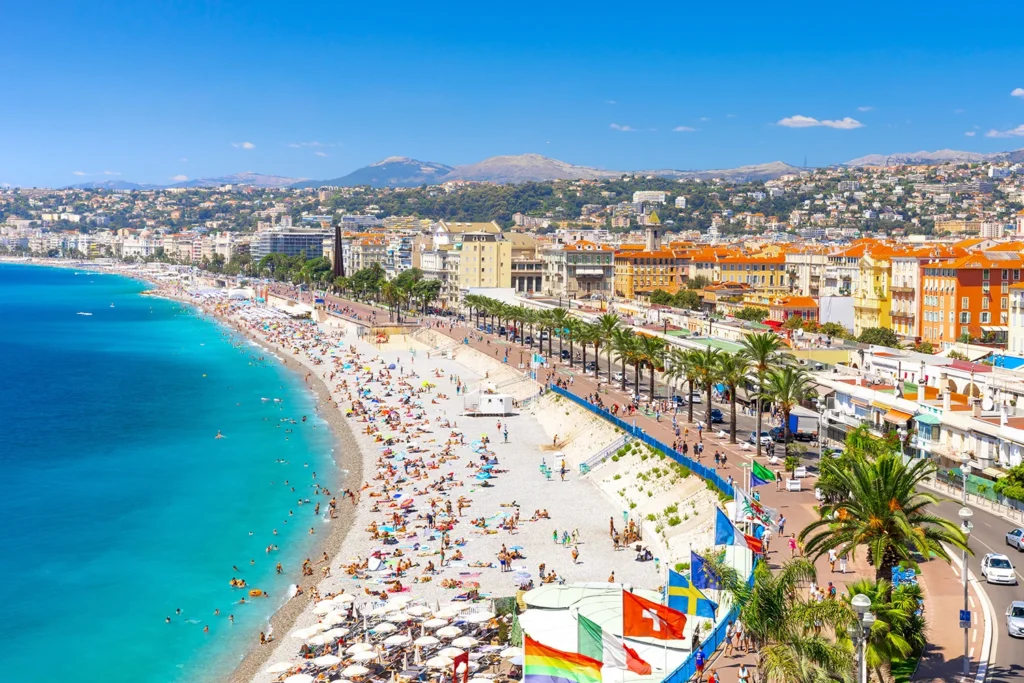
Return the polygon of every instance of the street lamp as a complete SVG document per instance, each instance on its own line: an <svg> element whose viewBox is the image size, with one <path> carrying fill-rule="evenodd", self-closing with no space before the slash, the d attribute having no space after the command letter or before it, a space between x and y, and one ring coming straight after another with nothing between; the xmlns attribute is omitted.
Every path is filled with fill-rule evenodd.
<svg viewBox="0 0 1024 683"><path fill-rule="evenodd" d="M973 510L965 505L958 513L961 520L961 525L960 529L964 535L966 541L972 531L972 525L971 520L973 516ZM964 595L964 604L963 609L965 612L969 609L968 604L968 553L967 544L965 541L965 546L962 557L963 559L962 576ZM970 620L963 622L964 630L964 662L963 673L966 679L970 671L969 646L969 636ZM964 489L966 493L966 476L965 474Z"/></svg>
<svg viewBox="0 0 1024 683"><path fill-rule="evenodd" d="M905 441L909 431L904 427L900 427L897 431L898 439L899 437L901 457L905 457Z"/></svg>
<svg viewBox="0 0 1024 683"><path fill-rule="evenodd" d="M858 665L858 683L867 683L867 672L866 659L867 641L870 630L876 619L874 614L870 612L871 600L868 596L859 593L851 599L851 604L858 617L858 623L848 627L848 633L852 638L857 649Z"/></svg>

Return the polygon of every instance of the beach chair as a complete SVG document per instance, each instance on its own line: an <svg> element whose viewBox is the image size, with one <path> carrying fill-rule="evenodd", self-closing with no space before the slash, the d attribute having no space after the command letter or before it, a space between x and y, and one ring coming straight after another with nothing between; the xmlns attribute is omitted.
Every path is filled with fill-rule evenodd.
<svg viewBox="0 0 1024 683"><path fill-rule="evenodd" d="M588 474L590 470L590 466L585 463L580 463L579 468L579 472L581 476Z"/></svg>

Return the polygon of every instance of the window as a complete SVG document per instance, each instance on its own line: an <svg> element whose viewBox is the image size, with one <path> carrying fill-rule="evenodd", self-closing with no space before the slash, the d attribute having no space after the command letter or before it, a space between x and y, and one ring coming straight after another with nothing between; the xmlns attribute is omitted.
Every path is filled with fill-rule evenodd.
<svg viewBox="0 0 1024 683"><path fill-rule="evenodd" d="M1009 272L1007 269L1003 269L1002 272L1002 278L1000 278L1004 281L1008 279Z"/></svg>
<svg viewBox="0 0 1024 683"><path fill-rule="evenodd" d="M1000 313L1000 324L1004 324L1003 325L1007 324L1008 320L1008 312L1004 311Z"/></svg>
<svg viewBox="0 0 1024 683"><path fill-rule="evenodd" d="M980 324L989 324L991 320L989 312L982 312L980 315Z"/></svg>
<svg viewBox="0 0 1024 683"><path fill-rule="evenodd" d="M1002 309L1006 309L1008 305L1008 297L1002 297L1000 303L1000 308Z"/></svg>
<svg viewBox="0 0 1024 683"><path fill-rule="evenodd" d="M982 299L982 308L987 310L989 307L989 301L991 301L987 298Z"/></svg>
<svg viewBox="0 0 1024 683"><path fill-rule="evenodd" d="M960 312L960 324L969 324L971 319L971 312Z"/></svg>
<svg viewBox="0 0 1024 683"><path fill-rule="evenodd" d="M969 303L969 298L967 297L962 297L961 300L961 308L969 308L970 304Z"/></svg>
<svg viewBox="0 0 1024 683"><path fill-rule="evenodd" d="M986 281L990 280L990 270L988 269L984 269L983 272L983 280Z"/></svg>
<svg viewBox="0 0 1024 683"><path fill-rule="evenodd" d="M965 326L960 327L960 334L963 335L969 335L969 327Z"/></svg>

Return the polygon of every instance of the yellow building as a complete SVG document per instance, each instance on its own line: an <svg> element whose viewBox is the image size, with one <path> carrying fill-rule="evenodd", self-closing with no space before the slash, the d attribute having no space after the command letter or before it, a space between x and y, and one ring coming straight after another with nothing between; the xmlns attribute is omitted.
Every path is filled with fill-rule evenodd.
<svg viewBox="0 0 1024 683"><path fill-rule="evenodd" d="M883 247L877 247L866 251L859 263L858 284L853 294L854 320L854 334L859 336L863 330L876 327L892 328L890 291L891 277L891 258L893 250Z"/></svg>
<svg viewBox="0 0 1024 683"><path fill-rule="evenodd" d="M682 269L677 263L675 251L668 249L656 250L621 250L616 253L614 259L614 287L615 295L632 299L639 295L646 296L659 289L674 295L682 287Z"/></svg>
<svg viewBox="0 0 1024 683"><path fill-rule="evenodd" d="M458 287L462 290L473 288L508 288L512 286L512 258L513 244L500 233L486 232L463 232L454 246L459 253L458 266Z"/></svg>

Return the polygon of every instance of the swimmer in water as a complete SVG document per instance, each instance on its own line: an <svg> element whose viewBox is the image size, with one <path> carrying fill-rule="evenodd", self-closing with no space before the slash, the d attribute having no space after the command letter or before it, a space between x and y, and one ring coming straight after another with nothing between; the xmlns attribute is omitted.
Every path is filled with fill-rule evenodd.
<svg viewBox="0 0 1024 683"><path fill-rule="evenodd" d="M215 439L220 439L225 438L219 429L215 437Z"/></svg>
<svg viewBox="0 0 1024 683"><path fill-rule="evenodd" d="M205 633L209 633L209 627L207 624L204 628L203 632Z"/></svg>
<svg viewBox="0 0 1024 683"><path fill-rule="evenodd" d="M171 623L171 619L170 616L167 616L165 619L165 623L169 624Z"/></svg>

